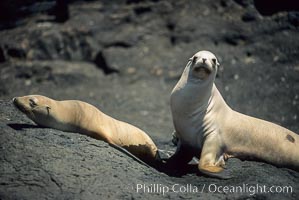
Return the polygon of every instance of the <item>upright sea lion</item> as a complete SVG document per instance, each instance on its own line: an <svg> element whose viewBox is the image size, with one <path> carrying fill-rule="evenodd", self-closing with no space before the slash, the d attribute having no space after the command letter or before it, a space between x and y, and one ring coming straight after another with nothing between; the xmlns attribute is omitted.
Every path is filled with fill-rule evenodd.
<svg viewBox="0 0 299 200"><path fill-rule="evenodd" d="M142 130L132 125L115 119L105 114L93 106L85 102L74 100L57 101L47 97L39 95L28 95L30 96L16 97L12 100L15 106L37 124L43 126L69 132L76 132L90 136L97 139L105 141L115 147L121 147L125 149L135 156L151 166L156 166L161 162L157 147L149 136Z"/></svg>
<svg viewBox="0 0 299 200"><path fill-rule="evenodd" d="M228 178L227 174L223 171L226 160L231 157L236 157L242 159L263 161L277 166L290 168L299 171L299 136L291 131L278 125L239 113L231 109L225 102L214 83L215 78L219 64L215 55L208 51L198 51L188 62L179 81L174 88L171 94L171 109L175 130L174 143L178 137L178 146L176 152L168 161L168 165L173 165L179 167L185 165L194 157L199 157L198 169L203 173L215 177L224 178Z"/></svg>

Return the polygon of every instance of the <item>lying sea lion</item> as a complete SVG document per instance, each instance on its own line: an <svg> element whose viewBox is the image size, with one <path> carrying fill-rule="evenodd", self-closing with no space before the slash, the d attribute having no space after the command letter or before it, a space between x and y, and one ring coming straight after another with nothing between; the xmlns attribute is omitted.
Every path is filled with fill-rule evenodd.
<svg viewBox="0 0 299 200"><path fill-rule="evenodd" d="M30 96L16 97L12 99L15 106L37 124L41 126L47 127L69 132L77 132L104 141L117 148L123 148L144 162L152 166L158 165L161 161L157 147L149 136L142 130L130 124L115 119L105 114L93 106L85 102L74 100L57 101L47 97L39 95L28 95Z"/></svg>
<svg viewBox="0 0 299 200"><path fill-rule="evenodd" d="M171 108L175 132L173 141L179 143L175 154L167 161L168 165L181 167L188 163L194 157L199 158L198 169L203 173L210 176L222 178L229 178L228 174L224 170L225 162L228 158L233 157L248 160L260 160L277 166L290 168L299 171L299 136L293 132L276 124L239 113L231 109L225 102L214 83L219 64L215 55L208 51L198 51L188 62L179 81L174 88L171 94Z"/></svg>

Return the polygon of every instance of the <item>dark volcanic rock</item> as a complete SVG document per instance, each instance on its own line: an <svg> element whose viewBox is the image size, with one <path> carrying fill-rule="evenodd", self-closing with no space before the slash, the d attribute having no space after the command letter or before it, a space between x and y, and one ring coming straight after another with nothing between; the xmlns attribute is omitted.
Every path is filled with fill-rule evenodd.
<svg viewBox="0 0 299 200"><path fill-rule="evenodd" d="M69 11L68 4L69 0L56 0L56 4L55 7L53 7L51 11L50 9L48 13L54 15L55 17L55 21L58 22L62 23L69 19Z"/></svg>
<svg viewBox="0 0 299 200"><path fill-rule="evenodd" d="M25 58L26 56L26 54L24 50L22 49L13 48L9 48L8 50L7 48L7 55L14 58Z"/></svg>
<svg viewBox="0 0 299 200"><path fill-rule="evenodd" d="M22 18L25 18L33 14L45 12L50 10L54 8L56 4L55 0L48 0L40 1L36 2L35 0L11 0L9 1L1 1L0 4L0 30L7 28L12 28L19 25L20 24L24 23Z"/></svg>
<svg viewBox="0 0 299 200"><path fill-rule="evenodd" d="M290 12L288 15L288 19L292 25L296 26L294 27L299 27L299 12Z"/></svg>
<svg viewBox="0 0 299 200"><path fill-rule="evenodd" d="M95 62L96 66L103 70L105 74L108 74L120 72L118 70L114 69L108 65L106 60L105 57L104 57L102 52L100 51L96 56L95 61L94 59L94 64Z"/></svg>
<svg viewBox="0 0 299 200"><path fill-rule="evenodd" d="M233 159L228 163L229 171L235 176L229 180L220 180L197 176L191 173L182 177L169 177L155 170L142 165L126 155L112 148L106 143L75 133L68 133L46 128L42 128L35 125L26 117L14 108L11 102L5 101L0 101L0 126L1 130L0 139L0 177L0 199L63 199L67 198L78 199L89 199L104 198L111 199L134 198L148 198L153 199L176 198L178 194L186 198L213 199L240 198L287 199L297 199L299 174L291 170L276 168L267 164L252 162L243 162ZM269 188L273 185L281 187L289 186L289 193L281 194L276 193L271 195L257 193L256 186ZM245 192L229 192L225 195L216 191L216 187L222 188L226 186L235 186L247 188ZM154 191L155 183L158 187L170 188L163 196L162 189ZM137 190L141 186L146 188Z"/></svg>
<svg viewBox="0 0 299 200"><path fill-rule="evenodd" d="M258 18L256 13L251 12L247 12L243 14L242 19L244 22L249 22L257 20L257 18Z"/></svg>
<svg viewBox="0 0 299 200"><path fill-rule="evenodd" d="M147 178L147 173L151 174L155 171L137 163L131 164L132 160L121 153L102 142L82 135L62 132L54 130L41 128L34 126L29 120L19 113L13 108L11 103L1 101L1 114L0 121L1 130L6 130L1 132L0 139L0 167L1 171L0 190L0 199L60 199L84 199L105 198L109 199L125 197L130 197L132 192L132 187L135 182L144 182ZM155 172L155 177L159 179L159 173ZM47 145L42 141L48 141ZM13 117L16 113L18 117Z"/></svg>
<svg viewBox="0 0 299 200"><path fill-rule="evenodd" d="M299 11L299 6L298 2L291 0L279 0L275 1L267 0L254 0L254 4L257 9L261 14L266 15L271 15L278 12L287 11Z"/></svg>
<svg viewBox="0 0 299 200"><path fill-rule="evenodd" d="M0 63L5 61L6 60L5 57L4 52L2 47L0 45Z"/></svg>

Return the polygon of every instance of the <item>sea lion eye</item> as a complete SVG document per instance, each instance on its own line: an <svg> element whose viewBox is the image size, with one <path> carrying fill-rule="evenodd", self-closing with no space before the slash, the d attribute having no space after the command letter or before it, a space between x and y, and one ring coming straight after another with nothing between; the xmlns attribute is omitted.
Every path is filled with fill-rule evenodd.
<svg viewBox="0 0 299 200"><path fill-rule="evenodd" d="M198 58L197 56L194 56L188 60L192 62L192 65L195 63Z"/></svg>
<svg viewBox="0 0 299 200"><path fill-rule="evenodd" d="M29 101L30 106L33 107L37 106L37 104L34 99L30 98Z"/></svg>

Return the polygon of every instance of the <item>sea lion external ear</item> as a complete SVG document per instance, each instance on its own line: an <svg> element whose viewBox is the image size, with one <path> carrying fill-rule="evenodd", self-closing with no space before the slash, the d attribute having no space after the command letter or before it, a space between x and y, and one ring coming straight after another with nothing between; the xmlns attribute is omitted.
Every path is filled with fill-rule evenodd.
<svg viewBox="0 0 299 200"><path fill-rule="evenodd" d="M46 105L46 108L49 115L49 112L51 108L50 106Z"/></svg>
<svg viewBox="0 0 299 200"><path fill-rule="evenodd" d="M216 58L212 58L212 60L215 66L219 67L220 65Z"/></svg>

